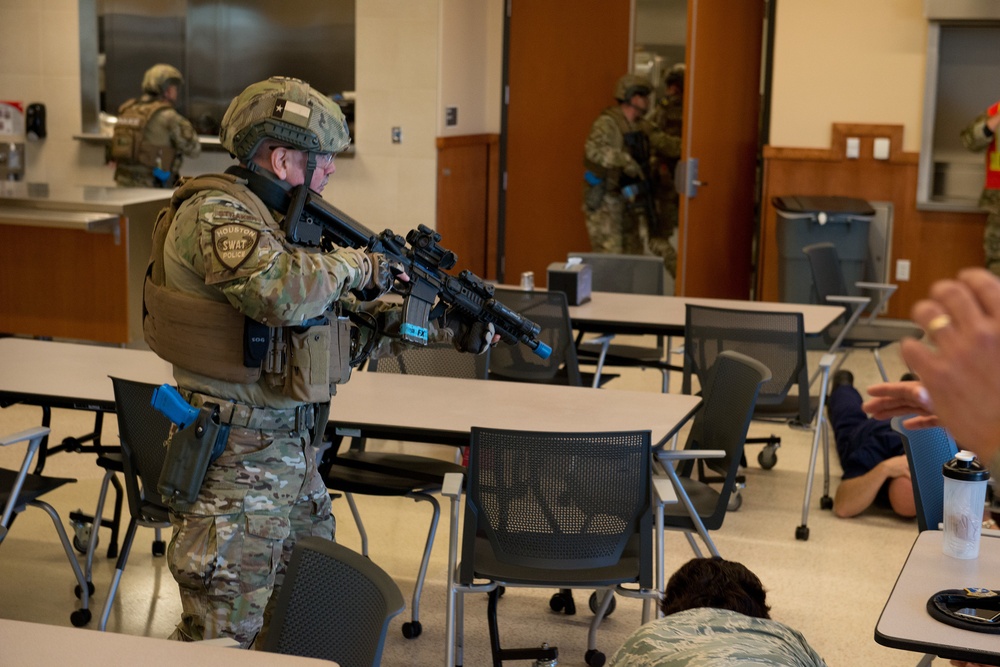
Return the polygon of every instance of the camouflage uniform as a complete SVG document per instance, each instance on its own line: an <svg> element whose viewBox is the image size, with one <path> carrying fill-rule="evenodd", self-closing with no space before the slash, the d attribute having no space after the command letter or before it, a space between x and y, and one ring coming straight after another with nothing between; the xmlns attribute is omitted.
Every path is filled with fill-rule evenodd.
<svg viewBox="0 0 1000 667"><path fill-rule="evenodd" d="M194 394L273 409L274 417L247 427L232 427L223 455L210 466L198 497L192 504L173 500L171 518L175 531L168 550L168 563L181 591L183 617L173 637L189 640L228 636L248 647L260 630L282 580L294 541L307 534L332 539L335 528L328 492L317 471L312 431L277 413L292 414L300 404L263 380L255 384L228 383L175 365L174 376L186 398ZM260 220L236 200L220 191L201 191L181 206L171 227L164 251L167 285L183 293L217 301L227 300L248 317L278 325L292 325L323 314L335 302L367 280L359 250L343 249L330 253L313 252L287 243L275 220ZM240 224L259 233L256 249L234 273L214 253L213 228L229 224Z"/></svg>
<svg viewBox="0 0 1000 667"><path fill-rule="evenodd" d="M987 172L986 183L979 201L979 207L988 213L984 235L985 266L995 274L1000 276L1000 181L1000 151L997 147L998 137L992 134L987 135L986 120L991 115L996 115L1000 103L992 106L989 111L980 115L961 132L961 140L967 149L973 151L987 151Z"/></svg>
<svg viewBox="0 0 1000 667"><path fill-rule="evenodd" d="M657 129L648 120L640 119L635 123L630 123L619 105L607 109L594 121L585 144L585 161L605 169L608 175L599 178L600 182L588 175L589 180L584 183L584 213L593 251L620 254L644 254L642 227L647 224L646 215L640 208L630 205L623 194L619 182L622 175L636 179L642 178L644 167L638 164L625 147L624 135L628 132L641 131L648 137L653 152L663 156L679 154L679 139L670 137Z"/></svg>
<svg viewBox="0 0 1000 667"><path fill-rule="evenodd" d="M826 663L809 645L801 634L777 621L753 617L729 610L702 607L675 613L644 625L630 637L611 659L608 667L715 667L719 665L747 665L783 667L825 667Z"/></svg>
<svg viewBox="0 0 1000 667"><path fill-rule="evenodd" d="M658 99L652 122L673 141L668 145L671 150L666 156L659 159L656 165L660 180L657 190L657 206L660 217L660 224L658 228L650 229L648 240L650 250L664 259L665 268L673 277L676 272L677 252L670 240L678 224L679 197L674 180L677 165L680 155L680 145L682 129L682 95L678 94L673 95L665 94Z"/></svg>

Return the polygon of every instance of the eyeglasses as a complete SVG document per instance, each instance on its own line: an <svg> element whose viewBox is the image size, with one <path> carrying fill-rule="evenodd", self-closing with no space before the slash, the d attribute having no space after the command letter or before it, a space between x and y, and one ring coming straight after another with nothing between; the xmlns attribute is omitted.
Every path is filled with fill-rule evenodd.
<svg viewBox="0 0 1000 667"><path fill-rule="evenodd" d="M332 153L316 153L316 167L322 169L326 169L330 166L334 159L335 155Z"/></svg>
<svg viewBox="0 0 1000 667"><path fill-rule="evenodd" d="M315 163L317 168L324 170L328 168L334 160L336 154L332 153L315 153ZM273 145L268 148L273 151L279 148L289 150L293 150L305 153L308 155L308 151L294 148L290 146L280 145Z"/></svg>

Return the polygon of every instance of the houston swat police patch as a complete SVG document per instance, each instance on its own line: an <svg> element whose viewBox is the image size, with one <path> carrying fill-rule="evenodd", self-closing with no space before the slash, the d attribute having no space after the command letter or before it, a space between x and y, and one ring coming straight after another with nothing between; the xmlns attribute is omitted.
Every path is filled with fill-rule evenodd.
<svg viewBox="0 0 1000 667"><path fill-rule="evenodd" d="M214 253L222 265L233 271L239 268L250 256L256 247L259 240L260 231L242 224L230 223L215 227L212 231Z"/></svg>

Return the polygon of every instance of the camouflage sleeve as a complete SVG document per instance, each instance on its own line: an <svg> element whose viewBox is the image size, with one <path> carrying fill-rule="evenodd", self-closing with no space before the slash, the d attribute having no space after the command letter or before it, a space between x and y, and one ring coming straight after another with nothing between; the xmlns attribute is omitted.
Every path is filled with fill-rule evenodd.
<svg viewBox="0 0 1000 667"><path fill-rule="evenodd" d="M636 164L631 155L625 150L622 134L612 118L603 114L594 121L585 144L585 155L587 159L608 169L621 168Z"/></svg>
<svg viewBox="0 0 1000 667"><path fill-rule="evenodd" d="M188 157L197 157L201 151L201 146L192 124L178 112L174 111L171 115L169 122L169 133L171 142L177 151Z"/></svg>
<svg viewBox="0 0 1000 667"><path fill-rule="evenodd" d="M984 150L993 140L992 136L987 137L984 131L987 116L985 112L981 114L961 132L961 141L967 150L978 152Z"/></svg>
<svg viewBox="0 0 1000 667"><path fill-rule="evenodd" d="M681 142L680 137L671 135L665 132L655 125L647 120L642 120L641 125L643 130L649 137L651 146L654 152L665 158L676 158L680 157L681 151Z"/></svg>
<svg viewBox="0 0 1000 667"><path fill-rule="evenodd" d="M233 198L218 191L210 191L186 203L197 208L197 242L181 237L175 241L180 254L190 254L186 261L204 276L205 283L217 288L235 308L254 320L272 325L295 325L323 314L334 302L370 280L372 270L370 260L360 250L341 248L328 252L288 244L274 220L261 220ZM184 227L175 223L171 228L181 234Z"/></svg>

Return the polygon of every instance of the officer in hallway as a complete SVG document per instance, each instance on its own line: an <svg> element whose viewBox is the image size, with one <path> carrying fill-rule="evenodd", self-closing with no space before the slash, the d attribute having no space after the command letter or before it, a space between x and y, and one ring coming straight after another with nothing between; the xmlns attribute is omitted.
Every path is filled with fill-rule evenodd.
<svg viewBox="0 0 1000 667"><path fill-rule="evenodd" d="M183 80L180 70L168 64L158 64L145 71L142 83L142 96L125 101L119 108L111 145L111 158L116 164L114 177L117 184L123 186L173 188L176 184L183 157L196 157L201 153L197 135L192 125L175 107Z"/></svg>
<svg viewBox="0 0 1000 667"><path fill-rule="evenodd" d="M168 498L173 532L167 555L169 568L180 589L182 617L171 638L190 641L229 636L245 647L262 644L295 541L304 535L333 539L335 528L328 491L317 469L317 455L337 385L348 380L352 369L372 347L376 355L399 352L400 308L376 300L398 280L409 280L381 254L339 246L308 247L288 235L287 221L298 221L307 196L319 196L336 170L335 156L350 145L349 131L340 106L299 79L276 77L250 85L232 101L222 120L220 143L240 162L223 173L184 179L155 223L150 265L144 290L144 336L151 349L171 363L179 394L193 407L215 405L228 434L214 439L213 459L193 476L193 500L178 494ZM488 326L445 317L444 327L430 327L430 340L451 340L459 350L481 352L497 340ZM274 206L274 189L290 194L276 211L263 202L262 195ZM170 445L183 438L189 428L171 435Z"/></svg>
<svg viewBox="0 0 1000 667"><path fill-rule="evenodd" d="M985 184L978 205L988 214L984 236L985 266L996 275L1000 275L1000 146L1000 139L997 135L997 129L1000 124L1000 101L991 106L962 131L961 138L964 145L969 151L986 151L986 171Z"/></svg>
<svg viewBox="0 0 1000 667"><path fill-rule="evenodd" d="M658 175L654 173L654 155L663 159L679 155L680 141L658 129L647 119L652 88L647 78L629 73L618 80L614 93L616 104L604 110L593 123L585 144L584 168L584 208L587 228L593 251L620 254L644 254L644 228L658 224L657 200Z"/></svg>

